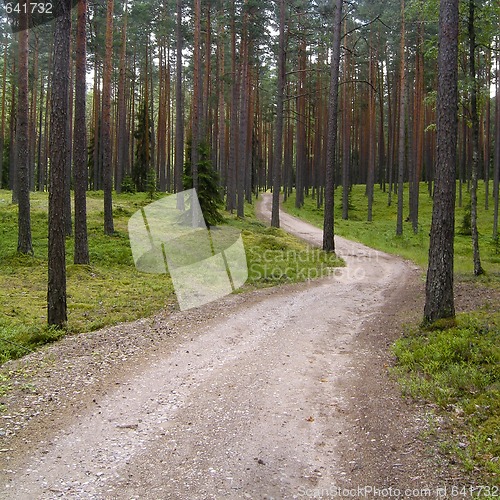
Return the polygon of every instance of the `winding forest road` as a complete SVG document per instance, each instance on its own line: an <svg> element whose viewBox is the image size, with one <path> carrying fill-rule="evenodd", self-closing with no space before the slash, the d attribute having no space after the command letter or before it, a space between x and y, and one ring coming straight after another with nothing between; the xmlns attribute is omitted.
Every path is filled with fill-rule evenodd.
<svg viewBox="0 0 500 500"><path fill-rule="evenodd" d="M37 397L40 411L0 444L0 499L76 498L81 499L229 499L301 498L340 488L379 487L408 488L433 487L440 484L435 459L418 438L426 425L418 409L404 402L387 373L388 347L397 335L402 317L418 303L422 288L418 271L407 262L336 237L337 252L348 265L331 276L301 284L234 295L206 308L125 325L77 338L69 338L27 358L44 368L30 377L35 396L18 404L29 407ZM281 227L316 245L321 245L322 231L282 212ZM119 351L127 333L141 345L104 369L95 361L112 342ZM260 205L260 215L269 219L271 198L265 194ZM65 380L66 394L58 394L58 376ZM144 338L151 339L151 346L144 345ZM56 357L61 363L45 362Z"/></svg>

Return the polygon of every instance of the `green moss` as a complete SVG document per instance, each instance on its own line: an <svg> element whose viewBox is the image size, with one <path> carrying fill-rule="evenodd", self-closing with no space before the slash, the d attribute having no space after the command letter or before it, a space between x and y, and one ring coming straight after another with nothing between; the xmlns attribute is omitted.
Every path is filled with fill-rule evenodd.
<svg viewBox="0 0 500 500"><path fill-rule="evenodd" d="M135 267L128 237L128 222L131 215L150 202L145 193L114 195L114 215L115 235L106 237L103 230L103 192L89 192L87 198L90 265L73 265L74 238L68 238L66 243L68 319L66 332L56 332L46 328L47 264L47 215L48 197L46 193L31 193L32 234L35 256L17 255L17 206L10 204L11 192L0 190L0 363L22 356L41 345L56 340L65 333L85 332L122 322L149 316L169 305L177 304L170 276L140 273ZM247 254L250 276L244 289L275 285L285 282L294 282L325 274L331 267L343 264L337 259L311 250L301 241L280 230L269 228L255 217L254 207L248 204L245 208L246 217L242 221L225 212L226 225L242 232Z"/></svg>

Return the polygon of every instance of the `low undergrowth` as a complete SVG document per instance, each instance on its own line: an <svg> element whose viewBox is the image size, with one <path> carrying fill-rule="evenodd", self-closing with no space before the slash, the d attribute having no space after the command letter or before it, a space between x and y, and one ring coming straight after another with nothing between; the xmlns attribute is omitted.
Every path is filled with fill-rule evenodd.
<svg viewBox="0 0 500 500"><path fill-rule="evenodd" d="M128 234L128 220L138 210L152 201L146 193L114 195L114 214L115 235L106 237L103 230L103 192L89 192L87 201L90 265L73 265L74 238L67 238L67 280L68 322L65 331L51 329L46 326L47 266L47 209L48 197L46 193L31 193L32 232L34 256L17 255L17 206L10 203L11 195L10 191L0 191L0 363L22 356L44 344L58 339L65 334L92 331L106 326L149 316L164 308L178 308L171 277L167 274L147 274L139 272L134 265ZM247 204L245 220L224 212L225 223L242 233L247 255L249 278L243 290L303 280L327 274L332 268L342 264L340 260L309 248L301 241L280 230L269 228L256 219L253 207Z"/></svg>
<svg viewBox="0 0 500 500"><path fill-rule="evenodd" d="M443 449L462 463L465 469L473 473L485 484L500 486L500 313L482 309L474 313L458 315L456 325L450 328L430 330L415 328L394 344L393 351L397 360L393 372L397 377L405 395L436 405L436 411L450 423L451 429L443 441Z"/></svg>

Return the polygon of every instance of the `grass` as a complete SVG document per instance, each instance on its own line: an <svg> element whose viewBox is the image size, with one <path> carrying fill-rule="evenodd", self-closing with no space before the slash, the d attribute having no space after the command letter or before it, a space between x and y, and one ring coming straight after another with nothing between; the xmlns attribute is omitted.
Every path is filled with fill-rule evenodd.
<svg viewBox="0 0 500 500"><path fill-rule="evenodd" d="M458 316L456 321L442 321L429 331L416 326L392 347L397 360L394 370L404 395L436 405L439 413L450 421L451 427L443 442L443 450L459 459L465 469L475 474L483 484L500 486L500 313L485 306L482 310ZM367 221L367 200L364 186L353 186L350 198L351 207L348 221L341 220L341 189L336 190L335 213L337 234L389 253L409 259L425 269L428 261L429 234L432 212L432 203L425 184L420 185L419 232L414 234L410 222L405 222L403 236L396 236L397 203L395 197L391 207L387 203L387 194L375 188L372 223ZM471 236L463 234L463 222L467 215L468 195L464 192L463 206L456 208L455 269L458 280L475 282L498 288L500 280L500 246L492 240L493 210L484 211L484 183L479 183L479 214L478 225L482 263L487 275L477 278L473 276ZM323 209L317 207L315 198L307 197L303 209L294 208L295 197L291 196L284 204L286 210L320 227L323 225ZM407 186L405 186L405 203L407 207ZM404 219L409 215L405 207Z"/></svg>
<svg viewBox="0 0 500 500"><path fill-rule="evenodd" d="M393 351L398 361L393 371L397 377L405 395L437 405L441 413L447 416L453 430L448 436L443 449L460 460L466 470L474 473L483 483L500 487L500 313L485 310L458 315L456 326L440 330L428 331L416 328L394 344Z"/></svg>
<svg viewBox="0 0 500 500"><path fill-rule="evenodd" d="M89 192L87 201L89 244L91 264L87 266L73 265L73 238L67 238L67 277L68 323L65 331L50 329L46 325L47 265L47 211L48 197L46 193L31 193L32 234L35 256L26 256L17 254L17 206L10 203L11 195L10 191L0 191L0 363L19 357L48 342L54 341L68 333L87 332L118 323L149 316L168 306L175 309L177 303L169 274L147 274L139 272L134 265L128 234L128 220L137 210L151 202L145 193L114 195L114 221L116 233L112 236L105 236L103 230L103 208L102 193ZM309 249L304 243L280 230L269 228L256 219L253 207L247 204L245 220L241 220L229 214L225 214L227 225L243 233L250 277L242 290L299 281L327 273L333 267L342 265L341 261L324 253Z"/></svg>
<svg viewBox="0 0 500 500"><path fill-rule="evenodd" d="M397 201L394 195L392 205L388 206L388 195L375 187L372 222L367 222L367 199L365 195L365 187L360 185L353 186L351 193L351 208L348 221L342 220L341 199L343 189L337 188L335 195L335 231L339 236L343 236L377 249L409 259L425 269L428 261L429 235L432 212L432 201L427 192L427 185L423 183L420 185L419 208L419 230L417 235L413 233L411 222L404 222L403 236L396 236ZM484 211L484 184L480 181L478 192L479 207L478 228L480 236L480 247L482 263L487 274L480 279L482 283L498 286L500 275L500 245L494 242L492 237L493 217L492 200L489 211ZM473 269L471 236L461 234L461 228L469 198L464 187L464 199L462 207L456 207L455 266L455 271L459 279L471 279ZM284 204L286 211L319 227L323 227L323 208L318 208L316 200L311 197L306 197L304 207L296 209L294 193ZM405 196L404 221L408 216L408 186L405 185Z"/></svg>

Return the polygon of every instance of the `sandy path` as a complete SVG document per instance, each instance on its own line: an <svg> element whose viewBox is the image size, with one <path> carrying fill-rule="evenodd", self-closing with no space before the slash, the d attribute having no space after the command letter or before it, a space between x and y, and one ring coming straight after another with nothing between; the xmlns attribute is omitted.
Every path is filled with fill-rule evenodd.
<svg viewBox="0 0 500 500"><path fill-rule="evenodd" d="M415 271L401 260L336 237L337 252L347 262L347 267L327 278L228 300L209 321L191 322L189 328L161 349L135 363L132 370L109 377L106 389L50 428L45 421L42 437L35 421L26 431L40 437L40 442L22 447L20 437L7 452L0 454L2 476L1 498L18 499L51 498L197 499L220 498L293 498L342 485L354 485L360 470L367 486L370 480L383 484L411 485L431 480L425 475L415 473L413 462L406 463L401 450L411 450L416 436L407 436L393 410L401 411L393 388L386 385L383 363L387 342L380 321L380 311L390 309L387 301L402 293L409 279L415 280ZM281 227L319 245L322 231L282 213ZM376 327L380 350L373 350L361 333ZM261 205L261 214L267 217L271 198L266 195ZM394 461L390 454L398 455L397 471L391 474Z"/></svg>

